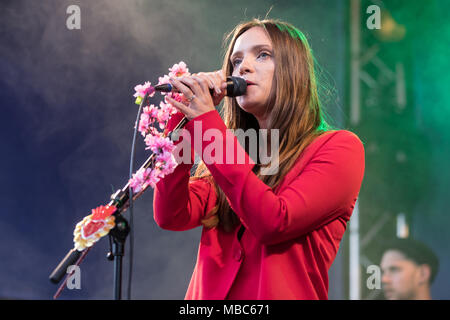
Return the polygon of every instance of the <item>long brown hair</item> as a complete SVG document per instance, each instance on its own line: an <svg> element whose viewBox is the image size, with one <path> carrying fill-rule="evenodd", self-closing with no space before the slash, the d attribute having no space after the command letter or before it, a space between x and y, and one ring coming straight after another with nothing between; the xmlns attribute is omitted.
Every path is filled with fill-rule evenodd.
<svg viewBox="0 0 450 320"><path fill-rule="evenodd" d="M229 60L237 38L246 31L253 27L262 27L267 33L271 40L274 53L275 67L272 91L265 111L271 113L270 122L267 129L279 129L278 173L271 175L261 175L261 168L264 166L257 162L253 170L259 179L274 190L294 164L304 149L318 136L331 129L324 119L319 100L314 69L314 59L309 45L303 33L291 24L273 19L253 20L239 24L225 37L224 44L228 44L223 63L223 69L227 76L232 74L234 68ZM221 227L226 231L231 231L239 224L239 220L231 208L225 194L213 179L205 164L200 162L192 179L209 179L214 184L217 196L216 206L208 213L202 222L205 227ZM234 98L226 97L221 114L228 129L259 129L259 125L255 117L241 109ZM248 153L248 147L246 143L245 148Z"/></svg>

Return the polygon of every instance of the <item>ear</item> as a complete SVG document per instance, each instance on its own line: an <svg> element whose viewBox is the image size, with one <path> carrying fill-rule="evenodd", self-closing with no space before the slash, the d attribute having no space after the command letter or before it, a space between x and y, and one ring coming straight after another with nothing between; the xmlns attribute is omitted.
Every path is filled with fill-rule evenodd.
<svg viewBox="0 0 450 320"><path fill-rule="evenodd" d="M419 279L420 283L424 283L429 284L431 275L431 270L430 266L426 264L423 264L419 266Z"/></svg>

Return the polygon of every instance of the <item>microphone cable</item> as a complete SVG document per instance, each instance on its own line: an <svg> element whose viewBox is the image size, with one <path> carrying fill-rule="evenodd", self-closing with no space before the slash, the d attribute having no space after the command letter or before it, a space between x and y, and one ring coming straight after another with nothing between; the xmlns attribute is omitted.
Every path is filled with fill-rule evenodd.
<svg viewBox="0 0 450 320"><path fill-rule="evenodd" d="M129 249L129 269L128 276L127 299L130 300L131 300L132 276L133 268L134 238L134 225L133 202L133 191L131 186L129 186L129 207L128 209L130 214L129 219L130 232L129 237L130 248ZM139 106L139 107L136 119L133 135L131 152L129 170L129 179L131 179L133 174L134 169L135 149L137 134L138 127L143 105L144 105L148 97L147 93Z"/></svg>

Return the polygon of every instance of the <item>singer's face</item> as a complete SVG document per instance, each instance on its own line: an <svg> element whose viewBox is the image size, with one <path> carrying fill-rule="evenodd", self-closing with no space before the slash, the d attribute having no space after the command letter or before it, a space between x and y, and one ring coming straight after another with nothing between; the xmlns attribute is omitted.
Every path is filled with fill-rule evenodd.
<svg viewBox="0 0 450 320"><path fill-rule="evenodd" d="M275 64L273 56L273 50L271 41L265 30L261 27L252 27L237 38L230 59L233 69L232 75L246 79L248 84L246 94L236 98L237 102L241 108L258 118L262 117L265 111L265 105L269 98L271 92L274 74Z"/></svg>

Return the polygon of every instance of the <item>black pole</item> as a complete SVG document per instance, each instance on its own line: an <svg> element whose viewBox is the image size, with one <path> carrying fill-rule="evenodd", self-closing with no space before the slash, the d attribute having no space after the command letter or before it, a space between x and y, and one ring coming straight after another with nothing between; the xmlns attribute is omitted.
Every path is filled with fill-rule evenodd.
<svg viewBox="0 0 450 320"><path fill-rule="evenodd" d="M114 261L114 279L115 283L114 288L114 294L115 300L121 300L122 298L122 272L123 250L123 244L118 242L114 241L113 247Z"/></svg>
<svg viewBox="0 0 450 320"><path fill-rule="evenodd" d="M125 242L127 237L130 230L127 220L120 214L115 214L115 227L109 232L113 239L112 248L112 254L114 258L114 296L115 300L122 300L122 264L124 253Z"/></svg>

